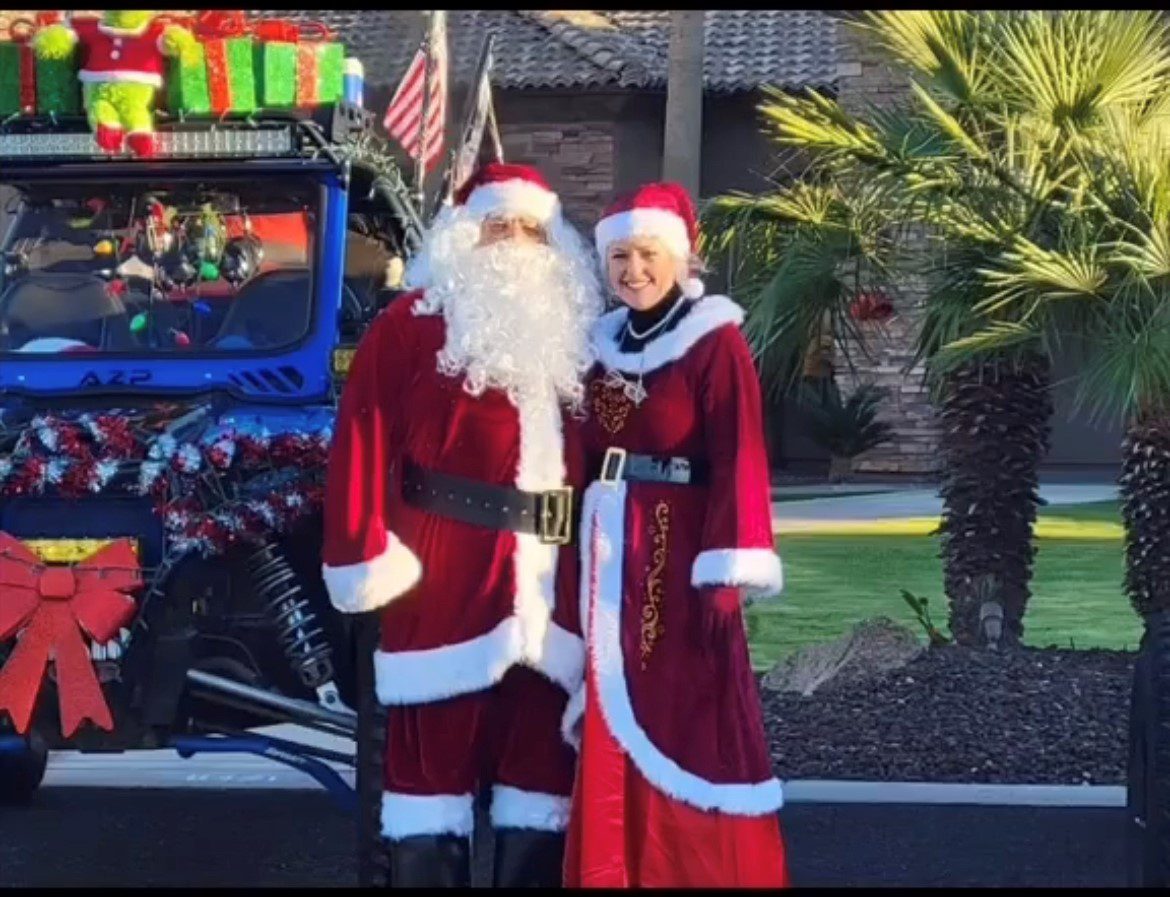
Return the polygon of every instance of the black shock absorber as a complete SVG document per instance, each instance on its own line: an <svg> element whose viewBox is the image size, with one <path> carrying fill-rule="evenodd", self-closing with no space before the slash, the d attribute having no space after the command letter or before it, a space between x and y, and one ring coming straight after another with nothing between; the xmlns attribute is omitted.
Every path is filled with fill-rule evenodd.
<svg viewBox="0 0 1170 897"><path fill-rule="evenodd" d="M267 542L247 560L254 586L264 604L265 612L275 627L286 657L307 688L319 690L335 678L331 657L332 651L303 592L295 571L273 543Z"/></svg>

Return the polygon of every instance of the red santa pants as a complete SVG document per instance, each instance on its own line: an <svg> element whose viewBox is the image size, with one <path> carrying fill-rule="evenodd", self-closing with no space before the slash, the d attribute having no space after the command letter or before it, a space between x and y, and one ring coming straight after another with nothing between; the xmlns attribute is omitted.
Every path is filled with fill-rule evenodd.
<svg viewBox="0 0 1170 897"><path fill-rule="evenodd" d="M663 794L642 776L612 735L597 703L595 686L587 691L580 757L566 843L564 886L570 888L696 887L786 888L789 881L784 844L777 817L773 814L751 817L699 810Z"/></svg>
<svg viewBox="0 0 1170 897"><path fill-rule="evenodd" d="M383 836L395 839L427 834L472 834L474 795L487 783L493 784L491 815L493 827L563 831L567 823L575 760L574 751L561 739L560 722L568 696L560 687L532 669L515 665L490 689L423 704L389 707L382 819Z"/></svg>

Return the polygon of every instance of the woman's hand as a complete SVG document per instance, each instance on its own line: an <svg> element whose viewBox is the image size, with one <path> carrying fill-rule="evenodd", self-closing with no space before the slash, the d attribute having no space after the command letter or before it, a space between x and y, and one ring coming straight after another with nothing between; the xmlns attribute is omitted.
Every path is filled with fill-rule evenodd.
<svg viewBox="0 0 1170 897"><path fill-rule="evenodd" d="M741 606L740 587L710 586L699 589L697 598L699 605L692 617L692 639L696 647L706 651L724 641L728 636L732 627L739 625L737 611Z"/></svg>

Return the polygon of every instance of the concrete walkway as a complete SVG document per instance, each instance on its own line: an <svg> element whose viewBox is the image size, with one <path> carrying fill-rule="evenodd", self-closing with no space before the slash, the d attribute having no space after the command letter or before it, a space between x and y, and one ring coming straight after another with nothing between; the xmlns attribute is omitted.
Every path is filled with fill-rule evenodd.
<svg viewBox="0 0 1170 897"><path fill-rule="evenodd" d="M865 520L922 517L938 517L942 510L942 502L934 488L892 490L874 494L847 494L839 497L772 501L773 522L791 525L802 520ZM1041 484L1041 497L1052 506L1107 501L1117 497L1117 486L1113 484ZM800 493L790 493L783 487L773 490L773 497Z"/></svg>

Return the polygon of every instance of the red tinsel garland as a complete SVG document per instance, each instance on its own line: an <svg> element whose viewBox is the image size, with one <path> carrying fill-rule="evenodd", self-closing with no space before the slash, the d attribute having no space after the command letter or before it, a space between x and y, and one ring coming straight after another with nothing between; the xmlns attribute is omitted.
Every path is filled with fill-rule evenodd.
<svg viewBox="0 0 1170 897"><path fill-rule="evenodd" d="M328 455L328 432L244 433L220 429L197 441L179 442L166 433L138 436L130 420L112 415L84 415L75 421L44 415L36 417L17 441L16 450L8 457L0 455L0 496L35 496L53 490L66 497L77 498L109 491L122 464L138 462L138 476L118 478L117 491L151 498L162 520L173 549L182 552L196 550L206 555L220 554L236 543L258 541L275 532L283 532L323 505L323 488L319 481ZM231 479L234 486L245 485L252 476L283 471L285 485L265 491L262 498L225 497L236 494L236 489L200 489L206 477Z"/></svg>

